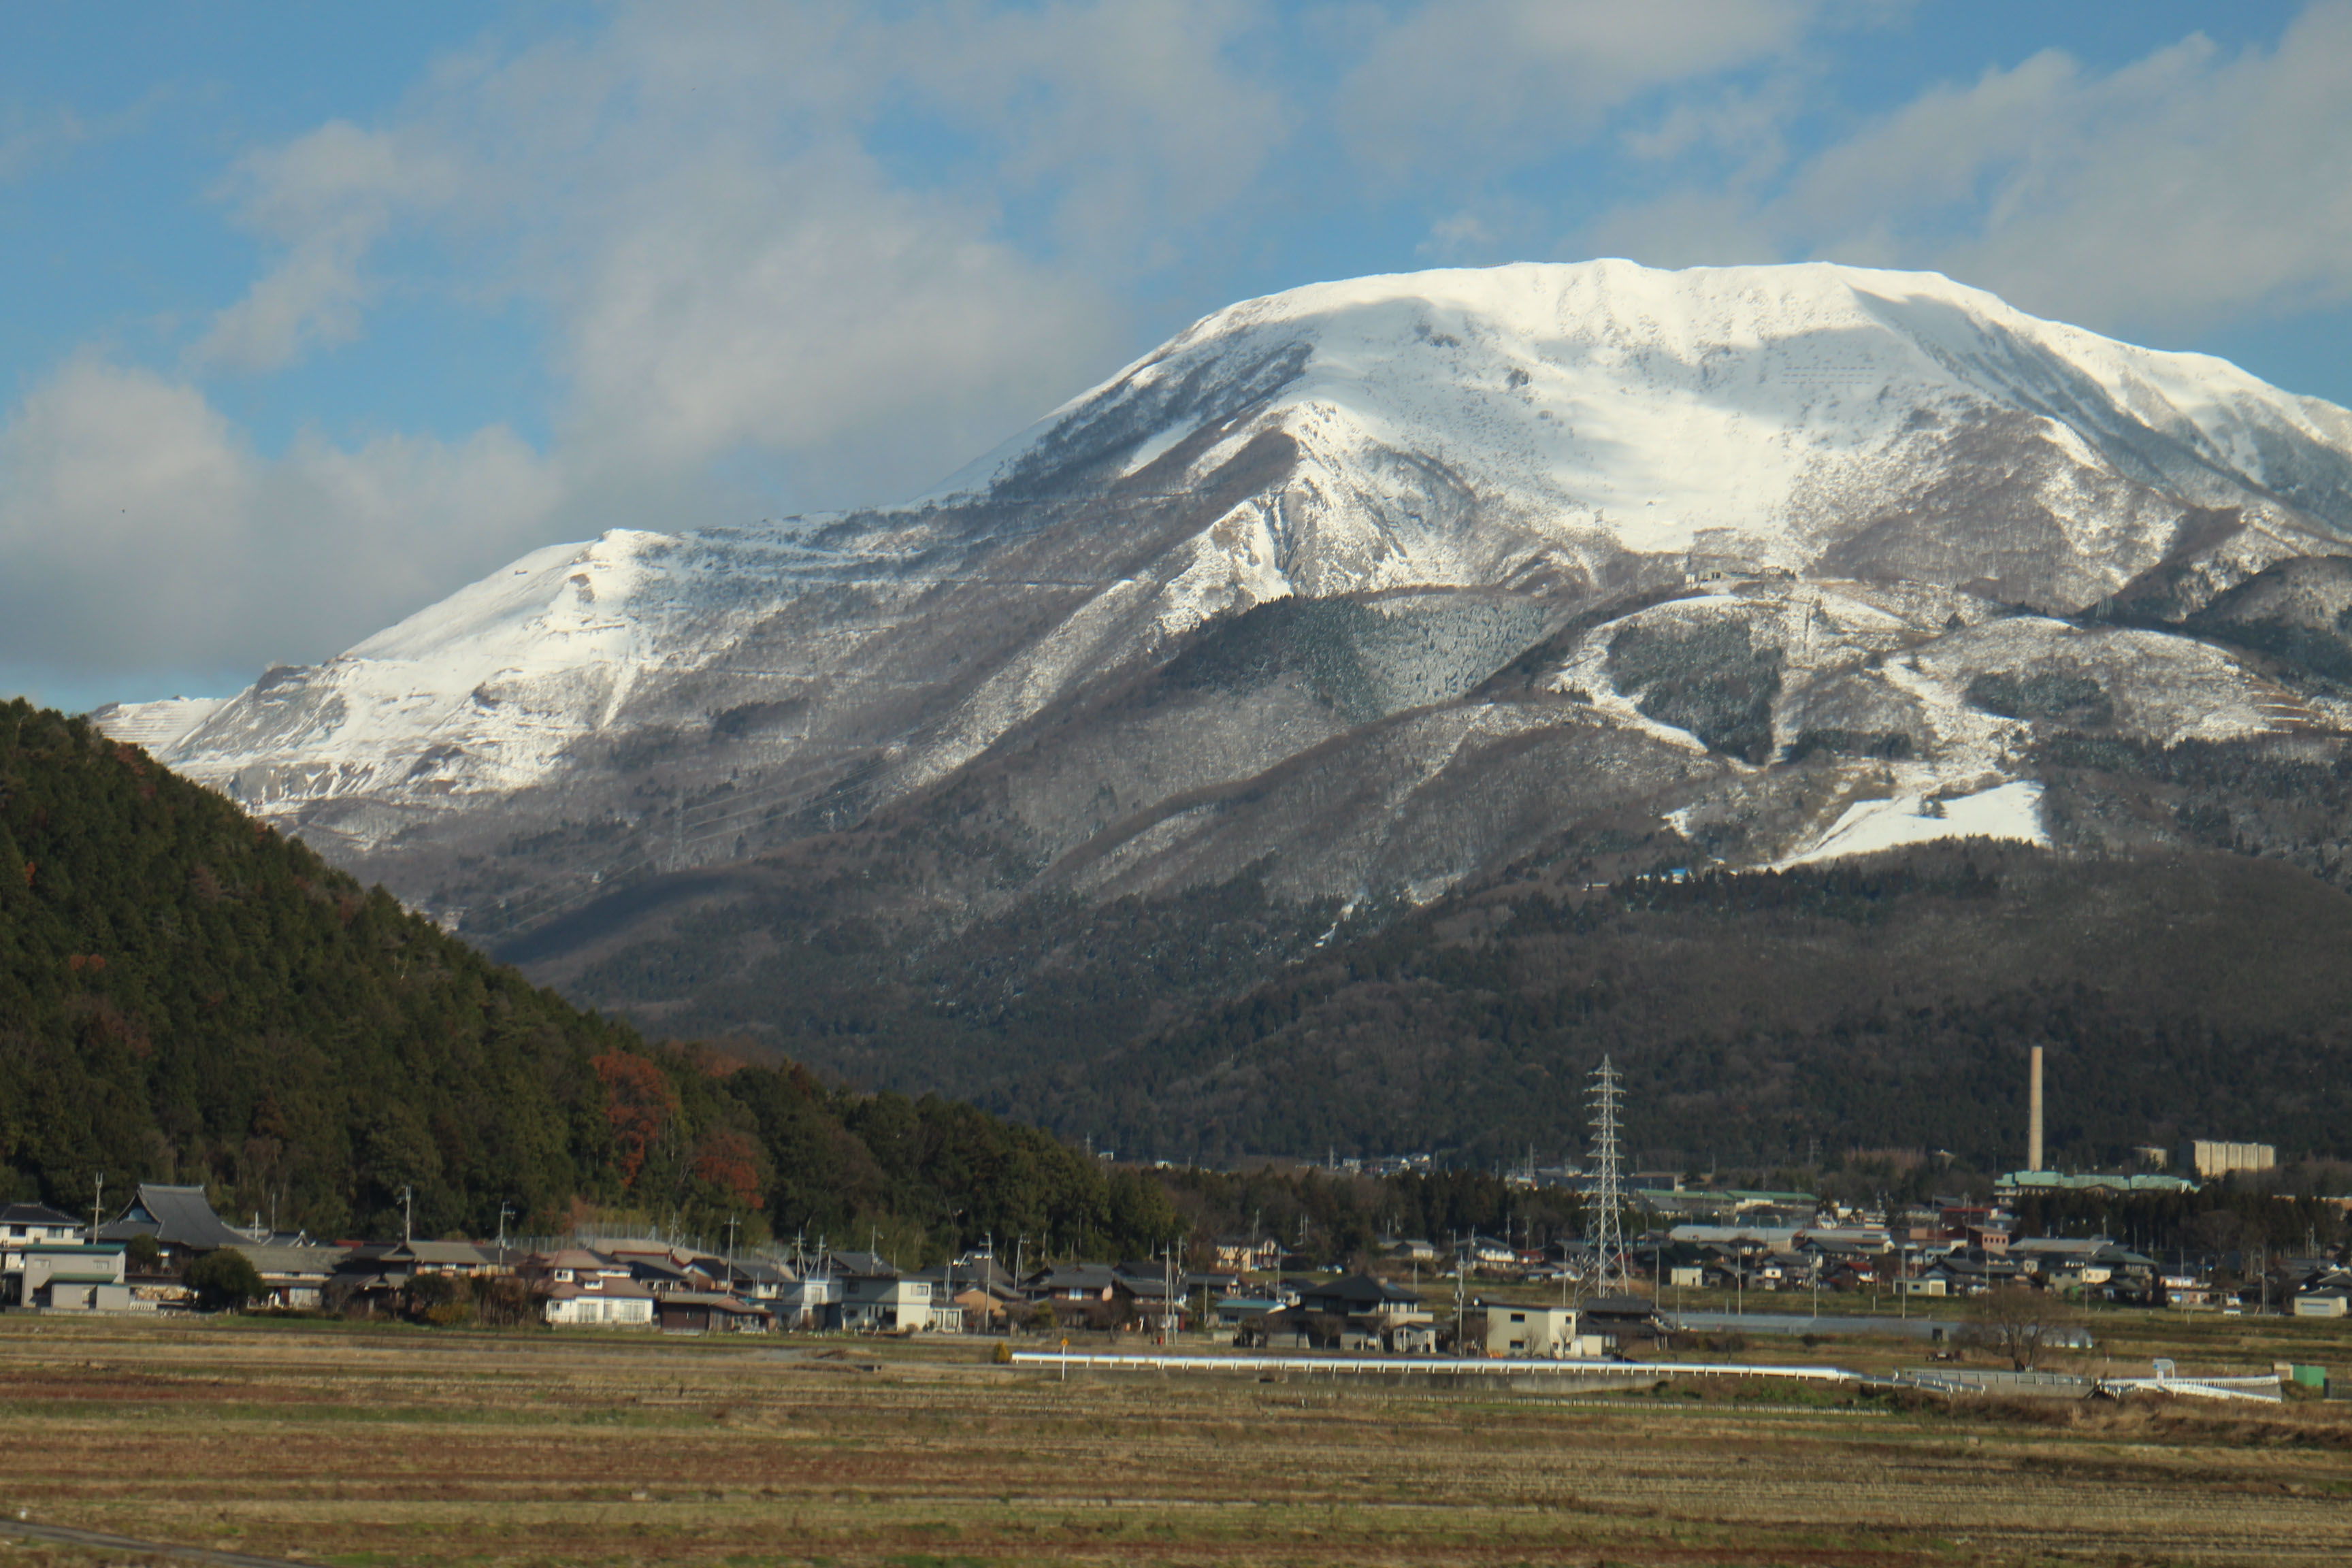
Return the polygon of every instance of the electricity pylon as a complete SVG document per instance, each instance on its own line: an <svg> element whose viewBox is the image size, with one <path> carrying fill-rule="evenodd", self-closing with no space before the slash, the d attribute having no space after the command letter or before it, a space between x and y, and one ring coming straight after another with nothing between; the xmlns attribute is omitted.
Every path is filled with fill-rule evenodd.
<svg viewBox="0 0 2352 1568"><path fill-rule="evenodd" d="M1598 1218L1587 1227L1595 1253L1595 1263L1579 1300L1620 1292L1624 1288L1623 1245L1620 1217L1622 1205L1619 1136L1619 1109L1622 1092L1609 1058L1591 1074L1593 1083L1587 1095L1591 1108L1592 1155L1598 1165L1599 1184L1592 1196Z"/></svg>

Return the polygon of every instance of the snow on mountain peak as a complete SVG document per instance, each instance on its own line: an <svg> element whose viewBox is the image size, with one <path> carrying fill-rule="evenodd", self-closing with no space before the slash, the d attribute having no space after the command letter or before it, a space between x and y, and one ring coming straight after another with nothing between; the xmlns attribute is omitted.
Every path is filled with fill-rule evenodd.
<svg viewBox="0 0 2352 1568"><path fill-rule="evenodd" d="M2187 611L2279 559L2338 552L2352 532L2352 415L2275 390L2219 360L2145 350L2030 316L1945 277L1814 264L1664 270L1602 260L1423 272L1311 285L1217 310L911 505L836 517L668 534L625 531L536 552L313 669L274 671L170 745L167 759L268 811L364 847L444 832L462 802L541 790L558 820L592 808L625 841L672 824L666 865L692 859L696 802L715 791L769 791L768 839L711 828L706 854L742 854L945 777L1056 704L1156 659L1214 618L1280 599L1437 592L1498 598L1554 622L1604 597L1721 573L1924 585L1948 596L2071 611L2122 594Z"/></svg>

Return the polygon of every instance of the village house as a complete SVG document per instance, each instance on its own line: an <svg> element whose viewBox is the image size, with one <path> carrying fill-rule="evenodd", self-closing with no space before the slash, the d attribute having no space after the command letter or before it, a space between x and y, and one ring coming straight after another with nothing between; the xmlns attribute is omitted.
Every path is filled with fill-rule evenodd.
<svg viewBox="0 0 2352 1568"><path fill-rule="evenodd" d="M2184 1310L2211 1308L2222 1304L2228 1294L2210 1280L2193 1273L2175 1271L2159 1277L2166 1305Z"/></svg>
<svg viewBox="0 0 2352 1568"><path fill-rule="evenodd" d="M1428 1335L1432 1319L1420 1295L1360 1272L1301 1289L1296 1307L1289 1310L1318 1337L1334 1348L1363 1352L1397 1350L1400 1339L1417 1347Z"/></svg>
<svg viewBox="0 0 2352 1568"><path fill-rule="evenodd" d="M0 1306L28 1307L41 1304L41 1290L63 1263L69 1272L81 1266L69 1261L84 1247L84 1227L71 1216L37 1204L12 1204L0 1210ZM112 1244L117 1256L121 1245Z"/></svg>
<svg viewBox="0 0 2352 1568"><path fill-rule="evenodd" d="M1253 1320L1265 1318L1281 1310L1283 1304L1268 1297L1257 1296L1231 1296L1215 1300L1212 1310L1213 1320L1217 1328L1239 1330Z"/></svg>
<svg viewBox="0 0 2352 1568"><path fill-rule="evenodd" d="M987 1331L1003 1326L1014 1310L1026 1302L1007 1277L982 1259L962 1259L924 1269L910 1276L932 1286L933 1314L932 1330L942 1332Z"/></svg>
<svg viewBox="0 0 2352 1568"><path fill-rule="evenodd" d="M124 1244L117 1242L26 1242L12 1244L8 1252L9 1267L0 1276L0 1305L58 1311L130 1311L135 1306L125 1277Z"/></svg>
<svg viewBox="0 0 2352 1568"><path fill-rule="evenodd" d="M695 1264L679 1262L668 1256L614 1249L610 1255L628 1268L634 1279L659 1297L683 1293L708 1293L717 1289L721 1280L713 1273Z"/></svg>
<svg viewBox="0 0 2352 1568"><path fill-rule="evenodd" d="M722 1283L727 1291L740 1299L772 1308L794 1279L792 1270L782 1265L758 1260L728 1262L724 1267Z"/></svg>
<svg viewBox="0 0 2352 1568"><path fill-rule="evenodd" d="M958 1315L958 1327L970 1331L993 1332L1009 1327L1014 1314L1024 1303L1018 1293L1000 1285L976 1281L969 1285L959 1284L949 1303Z"/></svg>
<svg viewBox="0 0 2352 1568"><path fill-rule="evenodd" d="M1180 1277L1183 1290L1188 1298L1206 1292L1211 1296L1241 1293L1247 1286L1241 1275L1227 1271L1203 1270L1186 1273Z"/></svg>
<svg viewBox="0 0 2352 1568"><path fill-rule="evenodd" d="M363 1244L349 1249L341 1265L345 1271L366 1270L398 1276L403 1279L425 1276L442 1276L462 1279L488 1278L511 1271L485 1249L467 1241L407 1241Z"/></svg>
<svg viewBox="0 0 2352 1568"><path fill-rule="evenodd" d="M1214 1268L1237 1273L1269 1271L1278 1267L1281 1255L1280 1244L1270 1237L1228 1236L1216 1238L1212 1247Z"/></svg>
<svg viewBox="0 0 2352 1568"><path fill-rule="evenodd" d="M656 1297L654 1304L658 1327L665 1332L762 1331L773 1327L772 1316L766 1308L722 1293L676 1291Z"/></svg>
<svg viewBox="0 0 2352 1568"><path fill-rule="evenodd" d="M281 1310L313 1310L323 1305L326 1290L344 1254L341 1248L307 1245L268 1245L254 1243L230 1248L245 1256L263 1283L265 1292L258 1304Z"/></svg>
<svg viewBox="0 0 2352 1568"><path fill-rule="evenodd" d="M581 1247L530 1256L519 1267L516 1273L528 1286L544 1321L552 1325L646 1327L654 1322L654 1292L635 1279L628 1266L609 1256Z"/></svg>
<svg viewBox="0 0 2352 1568"><path fill-rule="evenodd" d="M1302 1310L1343 1317L1373 1319L1382 1323L1429 1318L1421 1295L1366 1274L1356 1273L1303 1289L1297 1301Z"/></svg>
<svg viewBox="0 0 2352 1568"><path fill-rule="evenodd" d="M122 1247L140 1236L153 1238L163 1260L163 1273L124 1279L134 1308L190 1305L194 1297L176 1276L193 1258L214 1251L233 1250L246 1257L262 1280L264 1290L257 1304L280 1309L310 1310L321 1305L328 1284L344 1255L342 1249L315 1246L299 1236L275 1237L230 1226L215 1213L201 1186L141 1183L133 1200L114 1221L99 1228L99 1238Z"/></svg>
<svg viewBox="0 0 2352 1568"><path fill-rule="evenodd" d="M1486 1312L1485 1352L1491 1357L1601 1357L1607 1350L1604 1337L1580 1332L1580 1313L1574 1308L1491 1303Z"/></svg>
<svg viewBox="0 0 2352 1568"><path fill-rule="evenodd" d="M360 1308L369 1314L394 1309L415 1280L428 1276L467 1280L498 1276L513 1270L484 1249L468 1242L396 1241L351 1247L338 1260L322 1293L322 1300L342 1310Z"/></svg>
<svg viewBox="0 0 2352 1568"><path fill-rule="evenodd" d="M85 1225L74 1217L40 1204L13 1203L0 1208L0 1258L5 1258L13 1244L71 1243L84 1239Z"/></svg>
<svg viewBox="0 0 2352 1568"><path fill-rule="evenodd" d="M650 1291L632 1281L625 1281L597 1290L575 1284L551 1285L533 1295L544 1322L557 1326L648 1327L654 1322L655 1299Z"/></svg>
<svg viewBox="0 0 2352 1568"><path fill-rule="evenodd" d="M841 1296L840 1282L825 1273L803 1276L788 1283L772 1301L764 1303L775 1313L780 1326L793 1329L812 1330L838 1325Z"/></svg>
<svg viewBox="0 0 2352 1568"><path fill-rule="evenodd" d="M1118 1279L1113 1300L1118 1310L1115 1327L1138 1329L1151 1334L1181 1332L1190 1318L1180 1284L1172 1297L1164 1279L1121 1272Z"/></svg>
<svg viewBox="0 0 2352 1568"><path fill-rule="evenodd" d="M1117 1271L1108 1265L1071 1264L1037 1270L1023 1282L1023 1290L1029 1300L1056 1303L1111 1302L1117 1295L1119 1282Z"/></svg>
<svg viewBox="0 0 2352 1568"><path fill-rule="evenodd" d="M1520 1267L1519 1249L1507 1241L1474 1234L1462 1241L1457 1247L1457 1256L1470 1268L1489 1272L1510 1271Z"/></svg>
<svg viewBox="0 0 2352 1568"><path fill-rule="evenodd" d="M845 1252L831 1256L831 1272L840 1287L840 1297L827 1325L855 1331L912 1332L930 1328L933 1316L932 1286L926 1280L901 1276L896 1268L873 1253Z"/></svg>
<svg viewBox="0 0 2352 1568"><path fill-rule="evenodd" d="M251 1244L260 1239L256 1234L232 1228L215 1213L201 1186L142 1183L132 1201L115 1220L99 1228L96 1240L127 1243L140 1235L152 1237L167 1259L177 1262L204 1252Z"/></svg>

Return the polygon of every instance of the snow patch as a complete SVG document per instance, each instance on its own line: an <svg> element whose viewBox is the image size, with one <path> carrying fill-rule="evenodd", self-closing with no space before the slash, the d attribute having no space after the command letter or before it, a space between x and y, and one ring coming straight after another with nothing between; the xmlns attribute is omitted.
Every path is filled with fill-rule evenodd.
<svg viewBox="0 0 2352 1568"><path fill-rule="evenodd" d="M2049 840L2041 820L2042 784L2033 781L2016 781L1971 795L1942 800L1940 815L1927 816L1928 797L1917 795L1857 802L1848 807L1820 839L1801 852L1777 863L1781 868L1930 842L1974 837L2021 841L2047 848Z"/></svg>
<svg viewBox="0 0 2352 1568"><path fill-rule="evenodd" d="M160 753L189 734L229 700L221 698L190 698L175 697L152 701L107 704L89 715L89 721L109 738Z"/></svg>

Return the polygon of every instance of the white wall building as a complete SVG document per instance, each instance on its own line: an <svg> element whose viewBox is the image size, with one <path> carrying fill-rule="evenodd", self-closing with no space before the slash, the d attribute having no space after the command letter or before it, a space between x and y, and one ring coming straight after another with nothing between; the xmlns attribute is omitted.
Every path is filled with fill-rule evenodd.
<svg viewBox="0 0 2352 1568"><path fill-rule="evenodd" d="M1497 1303L1487 1307L1486 1351L1489 1356L1555 1358L1597 1356L1606 1352L1607 1342L1602 1336L1580 1334L1579 1312L1572 1308L1524 1306Z"/></svg>

